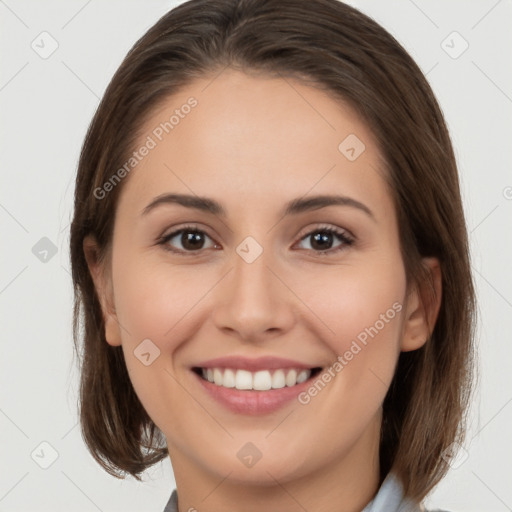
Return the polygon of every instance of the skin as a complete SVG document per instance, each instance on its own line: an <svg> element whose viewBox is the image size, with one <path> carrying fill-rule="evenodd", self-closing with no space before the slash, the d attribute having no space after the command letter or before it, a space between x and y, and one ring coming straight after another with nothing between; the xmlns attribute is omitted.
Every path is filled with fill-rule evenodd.
<svg viewBox="0 0 512 512"><path fill-rule="evenodd" d="M408 285L399 247L400 240L394 204L382 174L383 162L371 131L349 106L297 81L249 75L229 69L217 76L195 81L158 108L143 127L141 142L192 95L199 104L141 161L125 180L117 208L111 257L103 267L96 261L97 247L92 236L84 240L84 249L104 309L107 343L122 347L134 389L150 416L166 436L178 491L180 512L193 507L199 511L244 510L330 511L359 512L379 490L379 439L383 401L391 381L400 352L421 348L436 320L440 298L440 269L436 259L424 259L434 278L439 300L425 305L421 300L422 289ZM277 412L255 417L233 413L208 398L190 368L202 360L229 355L259 356L272 354L327 368L350 348L352 341L398 301L402 308L307 406L294 400ZM353 198L369 207L374 217L355 207L335 205L282 217L283 205L294 198L335 193ZM144 216L140 212L159 195L170 192L210 197L221 203L227 213L224 217L174 204L161 205ZM203 248L182 256L163 249L157 239L190 223L206 233ZM324 225L348 231L356 241L346 246L334 234L328 254L320 255L312 237ZM337 148L349 134L355 134L367 147L355 161L349 161ZM149 367L142 364L133 351L147 337L162 351ZM235 250L247 236L253 237L264 250L256 260L248 264ZM257 446L263 457L250 469L240 462L236 454L248 441ZM179 235L167 244L185 252Z"/></svg>

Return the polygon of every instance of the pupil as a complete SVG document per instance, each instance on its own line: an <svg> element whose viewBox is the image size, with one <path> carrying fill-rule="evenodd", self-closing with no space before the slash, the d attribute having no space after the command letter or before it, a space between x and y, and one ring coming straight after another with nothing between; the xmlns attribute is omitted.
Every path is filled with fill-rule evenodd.
<svg viewBox="0 0 512 512"><path fill-rule="evenodd" d="M314 243L312 243L312 247L320 250L324 250L329 248L331 247L326 247L325 243L330 246L332 242L332 234L327 232L323 232L320 234L313 235Z"/></svg>
<svg viewBox="0 0 512 512"><path fill-rule="evenodd" d="M201 248L203 242L201 233L195 232L189 232L191 231L182 233L182 242L183 246L187 249L196 249Z"/></svg>

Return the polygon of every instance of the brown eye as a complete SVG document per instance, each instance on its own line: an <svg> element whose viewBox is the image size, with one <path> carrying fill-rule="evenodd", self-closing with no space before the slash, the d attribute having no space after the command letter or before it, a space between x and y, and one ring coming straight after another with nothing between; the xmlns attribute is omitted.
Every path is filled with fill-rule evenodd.
<svg viewBox="0 0 512 512"><path fill-rule="evenodd" d="M329 227L319 228L310 232L300 240L305 241L310 240L310 248L306 247L306 249L321 253L331 252L333 253L343 249L353 244L354 241L345 231ZM341 242L333 248L333 244L336 244L336 239Z"/></svg>
<svg viewBox="0 0 512 512"><path fill-rule="evenodd" d="M205 232L196 228L188 228L186 227L163 236L159 243L169 250L175 252L196 252L203 249L215 247L215 243L211 239ZM208 240L212 242L209 247L206 245Z"/></svg>

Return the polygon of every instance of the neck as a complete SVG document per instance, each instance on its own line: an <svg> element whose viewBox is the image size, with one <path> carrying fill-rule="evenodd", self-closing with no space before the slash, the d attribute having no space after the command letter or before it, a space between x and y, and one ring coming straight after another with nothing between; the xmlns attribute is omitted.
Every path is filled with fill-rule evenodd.
<svg viewBox="0 0 512 512"><path fill-rule="evenodd" d="M177 486L179 512L186 512L196 510L200 512L222 512L242 509L246 512L258 512L272 510L283 510L293 512L360 512L374 497L381 483L379 468L379 447L381 418L379 414L346 454L310 472L288 479L272 477L272 471L266 471L268 477L265 482L236 479L227 471L225 476L214 473L197 464L197 460L192 460L176 447L169 446L172 464Z"/></svg>

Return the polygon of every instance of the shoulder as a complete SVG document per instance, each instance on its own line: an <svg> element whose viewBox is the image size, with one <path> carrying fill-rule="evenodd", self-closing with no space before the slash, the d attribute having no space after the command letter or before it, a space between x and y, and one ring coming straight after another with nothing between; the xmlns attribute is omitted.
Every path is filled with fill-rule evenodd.
<svg viewBox="0 0 512 512"><path fill-rule="evenodd" d="M391 472L386 477L371 502L364 508L362 512L449 512L449 511L438 509L427 509L424 504L415 502L404 495L402 484L398 476Z"/></svg>
<svg viewBox="0 0 512 512"><path fill-rule="evenodd" d="M450 512L444 509L426 509L423 505L419 505L410 501L403 496L401 486L398 479L394 475L390 474L386 479L373 500L366 506L362 512L440 512ZM166 506L163 512L178 512L177 501L177 490L175 489L172 493Z"/></svg>
<svg viewBox="0 0 512 512"><path fill-rule="evenodd" d="M168 503L167 503L163 512L178 512L177 501L177 491L178 490L174 489L169 499Z"/></svg>
<svg viewBox="0 0 512 512"><path fill-rule="evenodd" d="M423 505L420 506L420 511L423 512L451 512L444 509L428 509Z"/></svg>

